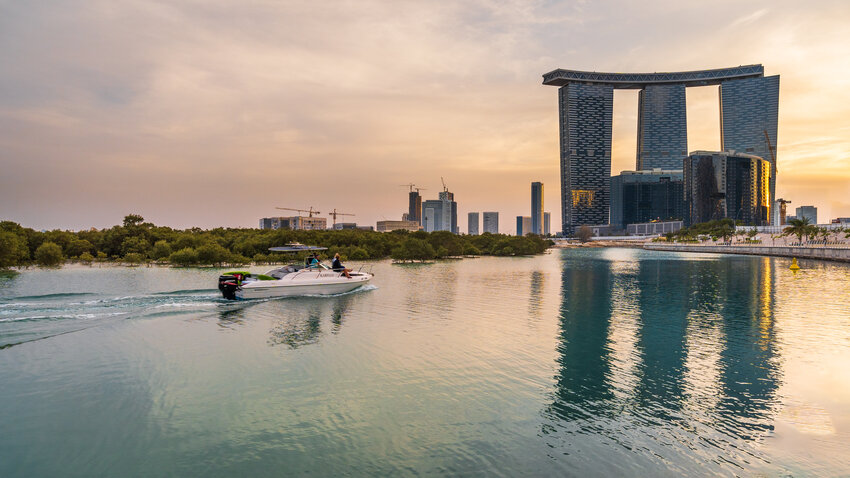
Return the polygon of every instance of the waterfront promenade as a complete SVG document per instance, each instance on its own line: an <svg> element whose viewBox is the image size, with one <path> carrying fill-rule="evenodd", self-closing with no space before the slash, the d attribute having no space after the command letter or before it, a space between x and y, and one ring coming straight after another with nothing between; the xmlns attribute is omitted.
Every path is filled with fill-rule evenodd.
<svg viewBox="0 0 850 478"><path fill-rule="evenodd" d="M717 245L704 243L690 244L664 243L651 242L643 245L644 249L666 251L691 252L756 255L805 258L845 262L850 262L850 244L826 245L781 246L740 244L724 245Z"/></svg>

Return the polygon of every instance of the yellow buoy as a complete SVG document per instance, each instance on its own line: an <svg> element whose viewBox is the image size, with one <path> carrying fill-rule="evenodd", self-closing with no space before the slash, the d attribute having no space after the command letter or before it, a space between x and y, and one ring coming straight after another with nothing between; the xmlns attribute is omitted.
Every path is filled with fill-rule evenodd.
<svg viewBox="0 0 850 478"><path fill-rule="evenodd" d="M792 257L792 262L790 266L790 270L796 271L800 269L799 265L798 265L796 257L794 257L793 259Z"/></svg>

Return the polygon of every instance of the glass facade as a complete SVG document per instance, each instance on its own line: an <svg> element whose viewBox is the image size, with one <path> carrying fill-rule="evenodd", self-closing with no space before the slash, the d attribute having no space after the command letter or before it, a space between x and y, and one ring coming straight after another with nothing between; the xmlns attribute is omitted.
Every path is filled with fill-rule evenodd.
<svg viewBox="0 0 850 478"><path fill-rule="evenodd" d="M720 87L721 127L721 150L732 151L759 156L771 163L770 180L770 205L775 199L776 166L775 162L778 124L779 88L779 75L767 77L732 80L721 83Z"/></svg>
<svg viewBox="0 0 850 478"><path fill-rule="evenodd" d="M539 235L543 233L543 210L544 206L543 201L543 182L531 182L531 228L529 232L532 232Z"/></svg>
<svg viewBox="0 0 850 478"><path fill-rule="evenodd" d="M775 162L778 116L779 76L765 77L763 65L747 65L730 68L684 72L656 73L602 73L559 69L545 74L543 84L559 87L559 112L562 230L567 235L573 234L578 226L607 224L612 221L610 180L613 89L640 89L636 165L637 170L661 169L680 170L687 154L686 88L692 86L720 85L721 133L721 149L759 156L771 165L766 174L768 196L765 208L770 211L775 197L776 167Z"/></svg>
<svg viewBox="0 0 850 478"><path fill-rule="evenodd" d="M748 226L769 226L771 203L769 197L769 191L771 166L769 162L756 156L723 152L707 152L699 151L691 154L685 161L684 177L685 201L685 221L687 225L727 218L739 221Z"/></svg>
<svg viewBox="0 0 850 478"><path fill-rule="evenodd" d="M661 221L682 220L684 216L684 186L682 170L656 170L654 171L625 171L620 174L611 178L611 226L615 229L625 229L628 224L644 223L652 221Z"/></svg>
<svg viewBox="0 0 850 478"><path fill-rule="evenodd" d="M688 156L687 145L687 128L685 87L682 83L671 85L649 85L639 92L638 128L636 170L662 169L669 170L681 170L684 157Z"/></svg>

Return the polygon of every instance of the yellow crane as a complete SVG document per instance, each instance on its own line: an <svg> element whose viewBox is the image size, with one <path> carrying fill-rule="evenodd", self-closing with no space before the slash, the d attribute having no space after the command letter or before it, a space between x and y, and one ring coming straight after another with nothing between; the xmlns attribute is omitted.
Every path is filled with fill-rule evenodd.
<svg viewBox="0 0 850 478"><path fill-rule="evenodd" d="M327 213L333 218L333 222L334 226L336 224L337 216L353 216L356 214L349 213L337 212L336 208L335 207L332 213Z"/></svg>
<svg viewBox="0 0 850 478"><path fill-rule="evenodd" d="M311 217L312 218L314 214L319 215L317 214L322 214L318 211L314 210L312 206L309 206L311 207L307 210L291 208L280 207L276 207L276 209L294 211L296 211L300 213L307 213L309 217Z"/></svg>

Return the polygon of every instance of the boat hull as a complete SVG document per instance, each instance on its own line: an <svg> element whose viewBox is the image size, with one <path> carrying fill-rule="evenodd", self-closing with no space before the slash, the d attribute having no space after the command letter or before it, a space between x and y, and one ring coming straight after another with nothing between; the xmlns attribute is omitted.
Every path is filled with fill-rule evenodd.
<svg viewBox="0 0 850 478"><path fill-rule="evenodd" d="M359 276L354 276L350 279L342 278L331 280L319 280L308 282L280 280L276 281L259 281L244 285L234 293L238 299L254 299L284 297L316 295L334 295L349 292L365 285L371 280L371 275L365 275Z"/></svg>

